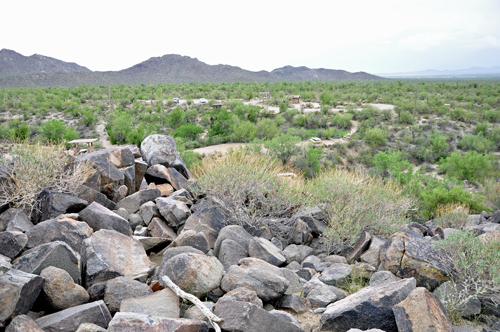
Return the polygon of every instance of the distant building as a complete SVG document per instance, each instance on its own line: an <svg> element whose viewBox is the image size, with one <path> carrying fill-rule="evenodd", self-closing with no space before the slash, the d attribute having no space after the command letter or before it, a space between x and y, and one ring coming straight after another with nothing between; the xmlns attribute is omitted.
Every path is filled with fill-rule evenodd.
<svg viewBox="0 0 500 332"><path fill-rule="evenodd" d="M291 103L294 104L300 104L300 95L295 95L291 97Z"/></svg>
<svg viewBox="0 0 500 332"><path fill-rule="evenodd" d="M215 109L221 109L223 105L222 103L214 103L213 105L212 103L212 108Z"/></svg>
<svg viewBox="0 0 500 332"><path fill-rule="evenodd" d="M270 99L270 93L268 92L259 92L259 98L262 100L266 100Z"/></svg>

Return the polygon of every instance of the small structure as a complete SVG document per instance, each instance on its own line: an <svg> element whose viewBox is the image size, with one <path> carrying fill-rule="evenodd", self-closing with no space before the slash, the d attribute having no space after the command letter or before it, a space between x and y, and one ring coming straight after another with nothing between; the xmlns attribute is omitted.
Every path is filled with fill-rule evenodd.
<svg viewBox="0 0 500 332"><path fill-rule="evenodd" d="M293 95L291 98L291 103L294 104L300 104L300 95Z"/></svg>
<svg viewBox="0 0 500 332"><path fill-rule="evenodd" d="M212 103L212 108L215 109L221 109L223 105L222 103L214 103L213 105Z"/></svg>
<svg viewBox="0 0 500 332"><path fill-rule="evenodd" d="M313 144L321 144L322 142L323 141L319 138L317 137L313 137L309 139Z"/></svg>
<svg viewBox="0 0 500 332"><path fill-rule="evenodd" d="M73 144L76 149L78 146L78 144L87 144L87 145L89 148L93 146L93 142L97 141L99 139L95 138L91 138L93 139L76 139L68 142L69 144Z"/></svg>
<svg viewBox="0 0 500 332"><path fill-rule="evenodd" d="M259 92L259 96L260 100L266 100L270 99L270 93L268 92Z"/></svg>

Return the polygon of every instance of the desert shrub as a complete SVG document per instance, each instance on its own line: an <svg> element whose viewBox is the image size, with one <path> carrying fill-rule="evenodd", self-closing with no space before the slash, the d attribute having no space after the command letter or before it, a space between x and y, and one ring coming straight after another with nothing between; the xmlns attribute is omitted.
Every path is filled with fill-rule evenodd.
<svg viewBox="0 0 500 332"><path fill-rule="evenodd" d="M181 137L185 139L191 140L195 140L198 136L200 134L203 132L203 127L192 124L184 124L177 128L177 129L173 134L174 137Z"/></svg>
<svg viewBox="0 0 500 332"><path fill-rule="evenodd" d="M170 127L175 129L186 123L186 116L185 112L178 108L175 108L169 115L167 119L167 122Z"/></svg>
<svg viewBox="0 0 500 332"><path fill-rule="evenodd" d="M440 160L438 169L449 177L455 178L459 180L467 180L473 183L476 183L483 179L488 175L489 175L493 168L487 155L479 153L475 151L468 151L462 157L459 151L456 151L446 158Z"/></svg>
<svg viewBox="0 0 500 332"><path fill-rule="evenodd" d="M293 120L293 124L298 127L304 127L306 126L308 122L308 118L306 115L300 114L295 118Z"/></svg>
<svg viewBox="0 0 500 332"><path fill-rule="evenodd" d="M11 140L16 141L23 141L30 137L30 129L28 125L24 123L20 124L20 125L10 129L9 134Z"/></svg>
<svg viewBox="0 0 500 332"><path fill-rule="evenodd" d="M399 115L398 121L400 122L398 123L406 124L410 125L414 123L414 119L412 114L410 112L406 111L402 111Z"/></svg>
<svg viewBox="0 0 500 332"><path fill-rule="evenodd" d="M488 129L488 123L486 122L482 122L484 123L478 123L475 128L475 133L478 134L482 134L484 135Z"/></svg>
<svg viewBox="0 0 500 332"><path fill-rule="evenodd" d="M477 135L472 135L468 134L463 137L459 143L459 147L465 150L473 150L478 152L485 153L493 151L496 148L495 143L487 139L482 133Z"/></svg>
<svg viewBox="0 0 500 332"><path fill-rule="evenodd" d="M318 174L321 169L321 164L320 160L322 155L322 147L315 147L311 145L306 149L304 149L303 153L296 158L294 164L297 168L301 169L304 174L307 178L313 178L317 174Z"/></svg>
<svg viewBox="0 0 500 332"><path fill-rule="evenodd" d="M374 148L375 147L386 145L388 137L388 131L380 128L373 128L367 130L364 136L364 138L369 145Z"/></svg>
<svg viewBox="0 0 500 332"><path fill-rule="evenodd" d="M485 196L484 203L493 210L497 210L500 209L500 184L496 178L492 177L493 178L487 178L479 184L480 193Z"/></svg>
<svg viewBox="0 0 500 332"><path fill-rule="evenodd" d="M448 203L450 204L441 205L436 207L435 212L434 224L442 227L443 228L453 228L460 229L466 225L469 219L469 207L461 203Z"/></svg>
<svg viewBox="0 0 500 332"><path fill-rule="evenodd" d="M42 130L41 134L46 140L55 142L68 141L73 140L79 137L79 134L72 128L65 125L60 120L53 119L42 123Z"/></svg>
<svg viewBox="0 0 500 332"><path fill-rule="evenodd" d="M288 162L290 158L298 152L300 148L296 145L300 140L298 137L290 135L285 134L281 134L276 136L270 140L264 142L265 147L272 156L280 160L284 165Z"/></svg>
<svg viewBox="0 0 500 332"><path fill-rule="evenodd" d="M446 240L439 241L436 246L444 250L449 258L454 262L454 268L451 277L452 286L457 290L448 296L441 299L451 318L456 319L461 316L460 312L468 301L481 295L489 293L500 284L500 241L489 241L484 243L472 232L460 231L456 233L450 234Z"/></svg>
<svg viewBox="0 0 500 332"><path fill-rule="evenodd" d="M258 121L256 127L256 133L258 138L272 139L274 137L281 132L277 124L274 120L267 118L263 118Z"/></svg>
<svg viewBox="0 0 500 332"><path fill-rule="evenodd" d="M436 158L437 159L444 158L448 155L449 151L449 145L447 142L447 138L444 136L437 132L431 135L430 139L431 145L430 147Z"/></svg>
<svg viewBox="0 0 500 332"><path fill-rule="evenodd" d="M67 193L71 193L75 189L81 184L86 172L91 168L87 164L81 163L67 167L70 161L70 157L66 154L64 145L47 146L40 143L33 145L25 143L15 145L10 153L12 157L12 162L0 156L0 168L2 168L7 172L10 179L9 183L4 183L0 184L0 205L7 204L12 207L24 210L29 214L39 208L37 205L39 194L44 190L48 190Z"/></svg>
<svg viewBox="0 0 500 332"><path fill-rule="evenodd" d="M345 136L348 132L344 130L339 129L334 127L330 127L322 132L321 137L322 138L327 138L325 139L332 138L341 138Z"/></svg>
<svg viewBox="0 0 500 332"><path fill-rule="evenodd" d="M240 142L249 142L253 140L256 136L257 134L257 128L255 124L249 121L243 121L233 128L233 132L232 137L233 141Z"/></svg>
<svg viewBox="0 0 500 332"><path fill-rule="evenodd" d="M367 174L364 169L358 168L353 171L338 169L331 169L320 174L308 183L305 191L311 196L311 203L322 207L327 216L328 222L328 229L324 234L329 244L334 251L339 252L354 242L358 234L363 230L367 230L372 234L387 237L409 220L405 218L408 211L416 205L418 200L404 193L403 187L389 181L384 184L378 179Z"/></svg>
<svg viewBox="0 0 500 332"><path fill-rule="evenodd" d="M413 178L413 168L412 166L401 151L395 151L391 149L385 152L379 152L375 155L373 159L373 163L378 172L384 177L388 177L397 183L404 185L408 184Z"/></svg>

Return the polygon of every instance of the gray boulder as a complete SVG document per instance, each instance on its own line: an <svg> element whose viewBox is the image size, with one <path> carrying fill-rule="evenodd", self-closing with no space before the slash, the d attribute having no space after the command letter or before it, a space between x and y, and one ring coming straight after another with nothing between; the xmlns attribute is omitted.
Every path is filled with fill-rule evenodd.
<svg viewBox="0 0 500 332"><path fill-rule="evenodd" d="M273 271L275 274L288 280L290 284L285 293L286 294L300 294L302 293L302 289L300 281L300 277L294 272L286 268L280 268Z"/></svg>
<svg viewBox="0 0 500 332"><path fill-rule="evenodd" d="M146 251L148 251L154 248L162 248L166 246L170 243L170 240L165 238L154 237L138 236L133 236L133 238L139 241L143 246Z"/></svg>
<svg viewBox="0 0 500 332"><path fill-rule="evenodd" d="M351 261L355 261L359 259L362 254L367 250L370 244L371 240L371 236L368 232L364 231L362 231L358 236L357 240L356 241L352 246L345 256L347 260Z"/></svg>
<svg viewBox="0 0 500 332"><path fill-rule="evenodd" d="M210 257L203 255L191 253L183 253L173 257L166 262L161 271L173 281L178 286L183 290L198 297L204 296L214 289L219 287L224 271L223 265L214 257ZM163 275L159 274L158 278L162 284L162 279Z"/></svg>
<svg viewBox="0 0 500 332"><path fill-rule="evenodd" d="M196 306L193 306L189 308L184 312L183 318L191 319L195 319L209 322L208 318L204 315L202 311ZM213 309L214 303L209 301L202 302L202 304L211 312L213 312Z"/></svg>
<svg viewBox="0 0 500 332"><path fill-rule="evenodd" d="M174 318L179 318L180 311L179 304L179 298L171 289L164 289L163 290L147 295L141 297L122 299L119 312L131 312L159 317Z"/></svg>
<svg viewBox="0 0 500 332"><path fill-rule="evenodd" d="M385 241L375 236L372 236L372 237L369 248L360 256L361 261L372 265L373 266L379 266L380 262L379 253L380 255L380 250L381 246L385 243Z"/></svg>
<svg viewBox="0 0 500 332"><path fill-rule="evenodd" d="M1 265L0 266L0 328L5 327L10 319L21 314L27 314L33 305L43 287L44 279L37 275L27 273Z"/></svg>
<svg viewBox="0 0 500 332"><path fill-rule="evenodd" d="M232 265L224 276L220 285L221 289L227 292L240 287L245 287L256 292L259 297L264 301L272 301L281 297L286 291L290 283L286 279L276 275L273 271L257 266L252 266L245 268Z"/></svg>
<svg viewBox="0 0 500 332"><path fill-rule="evenodd" d="M282 308L290 309L297 313L303 313L309 311L311 307L311 304L308 299L296 294L284 294L280 299L277 304L277 307Z"/></svg>
<svg viewBox="0 0 500 332"><path fill-rule="evenodd" d="M35 214L34 220L35 218L36 223L50 219L54 218L62 214L71 213L75 213L79 212L87 206L88 202L79 198L64 193L54 192L45 190L40 194L38 199L39 209Z"/></svg>
<svg viewBox="0 0 500 332"><path fill-rule="evenodd" d="M28 216L24 211L12 208L11 208L0 214L0 231L15 231L26 232L34 226L30 220Z"/></svg>
<svg viewBox="0 0 500 332"><path fill-rule="evenodd" d="M261 308L263 308L263 304L262 300L258 297L256 292L245 287L238 287L240 288L236 288L231 291L228 292L221 298L226 299L228 298L234 301L238 301L250 303L255 305Z"/></svg>
<svg viewBox="0 0 500 332"><path fill-rule="evenodd" d="M198 232L203 232L206 236L209 242L211 248L214 248L218 235L220 231L225 225L226 219L220 208L216 207L206 207L208 208L197 209L186 221L183 230L194 230Z"/></svg>
<svg viewBox="0 0 500 332"><path fill-rule="evenodd" d="M138 331L159 332L209 332L209 325L205 322L199 320L195 320L178 318L171 318L152 316L143 314L128 312L118 312L109 323L108 332Z"/></svg>
<svg viewBox="0 0 500 332"><path fill-rule="evenodd" d="M43 330L39 328L35 321L33 319L26 315L18 315L13 319L5 331L6 332L43 332Z"/></svg>
<svg viewBox="0 0 500 332"><path fill-rule="evenodd" d="M82 253L83 247L83 241L91 236L94 233L87 223L78 221L71 218L65 218L67 217L59 219L53 219L41 222L31 229L26 234L28 237L27 248L33 248L42 244L54 241L62 241L66 243L78 253Z"/></svg>
<svg viewBox="0 0 500 332"><path fill-rule="evenodd" d="M140 190L141 190L141 185L144 181L145 184L144 176L146 172L148 167L147 163L142 160L142 158L137 158L134 163L135 169L135 190L136 192ZM146 185L147 187L147 182Z"/></svg>
<svg viewBox="0 0 500 332"><path fill-rule="evenodd" d="M176 144L173 138L169 136L165 135L161 135L155 134L147 137L142 141L140 149L143 160L150 166L157 164L160 164L168 167L175 161L176 157Z"/></svg>
<svg viewBox="0 0 500 332"><path fill-rule="evenodd" d="M57 311L62 310L82 304L87 303L90 297L86 290L81 286L75 283L67 271L51 266L41 270L40 276L45 279L45 283L43 287L43 294L52 308Z"/></svg>
<svg viewBox="0 0 500 332"><path fill-rule="evenodd" d="M335 286L343 285L352 273L353 269L351 265L341 263L333 264L322 272L319 280L328 285Z"/></svg>
<svg viewBox="0 0 500 332"><path fill-rule="evenodd" d="M297 263L302 263L304 259L310 255L312 255L314 251L311 247L304 245L289 244L283 251L283 254L286 258L286 263L288 264L294 261L299 262Z"/></svg>
<svg viewBox="0 0 500 332"><path fill-rule="evenodd" d="M0 254L1 254L12 259L16 257L25 247L28 241L28 236L22 232L16 231L5 231L0 233Z"/></svg>
<svg viewBox="0 0 500 332"><path fill-rule="evenodd" d="M135 166L133 165L131 166L125 167L120 169L124 177L124 184L127 188L127 194L130 195L136 192L135 175Z"/></svg>
<svg viewBox="0 0 500 332"><path fill-rule="evenodd" d="M225 227L220 231L214 246L214 253L217 257L219 254L219 252L222 242L227 239L231 239L239 244L248 252L250 242L254 239L242 226L236 225L230 225Z"/></svg>
<svg viewBox="0 0 500 332"><path fill-rule="evenodd" d="M128 196L119 202L117 205L118 208L125 208L129 214L136 213L144 203L151 201L155 201L155 199L161 196L161 191L158 189L146 189L144 190L140 190L133 194Z"/></svg>
<svg viewBox="0 0 500 332"><path fill-rule="evenodd" d="M13 263L14 268L25 272L39 275L43 269L52 266L62 269L69 273L75 283L81 284L82 264L81 256L67 244L61 241L55 241L49 243L43 244L24 252L23 255L16 259Z"/></svg>
<svg viewBox="0 0 500 332"><path fill-rule="evenodd" d="M108 308L111 314L113 314L118 311L119 311L121 303L124 299L137 298L145 296L152 293L152 289L145 284L135 280L125 277L118 277L111 280L107 281L105 290L104 301Z"/></svg>
<svg viewBox="0 0 500 332"><path fill-rule="evenodd" d="M191 214L190 210L185 203L175 200L168 198L160 197L155 199L156 204L160 213L166 220L169 226L176 228L184 224L186 220Z"/></svg>
<svg viewBox="0 0 500 332"><path fill-rule="evenodd" d="M252 241L249 244L248 252L250 257L258 258L276 266L280 266L285 263L286 259L283 255L280 249L273 244L269 241L263 238L257 238Z"/></svg>
<svg viewBox="0 0 500 332"><path fill-rule="evenodd" d="M173 176L170 171L171 169L164 166L165 165L157 164L149 167L146 172L144 176L148 183L154 183L157 185L169 183L176 191L180 189L175 178Z"/></svg>
<svg viewBox="0 0 500 332"><path fill-rule="evenodd" d="M130 226L127 220L96 202L94 202L79 213L80 218L88 224L92 228L94 232L101 230L114 230L130 237L131 231Z"/></svg>
<svg viewBox="0 0 500 332"><path fill-rule="evenodd" d="M309 291L306 298L309 300L312 305L319 307L325 307L329 304L339 299L338 298L337 294L333 291L332 287L324 284L323 285L319 285Z"/></svg>
<svg viewBox="0 0 500 332"><path fill-rule="evenodd" d="M82 323L92 323L104 328L107 328L108 324L111 320L111 315L103 301L99 301L93 302L73 307L36 319L37 325L43 330L47 332L60 332L58 331L75 332Z"/></svg>
<svg viewBox="0 0 500 332"><path fill-rule="evenodd" d="M155 217L159 217L161 216L156 205L152 200L141 205L139 209L139 213L141 216L146 226L149 225L150 221Z"/></svg>
<svg viewBox="0 0 500 332"><path fill-rule="evenodd" d="M193 230L189 230L187 231L183 231L177 236L173 242L172 246L189 246L197 249L205 253L206 253L210 250L210 246L207 238L204 233L199 233Z"/></svg>
<svg viewBox="0 0 500 332"><path fill-rule="evenodd" d="M77 332L107 332L107 329L105 329L99 326L92 323L84 323L80 325L76 331Z"/></svg>
<svg viewBox="0 0 500 332"><path fill-rule="evenodd" d="M142 281L146 280L151 271L150 261L141 243L134 239L112 230L101 230L94 233L89 239L85 240L86 274L85 273L87 287L97 282L101 282L109 280L119 276L123 276Z"/></svg>
<svg viewBox="0 0 500 332"><path fill-rule="evenodd" d="M107 208L111 210L116 210L116 203L108 199L106 195L103 194L97 190L89 187L85 185L81 185L76 189L75 196L86 201L90 204L96 202Z"/></svg>
<svg viewBox="0 0 500 332"><path fill-rule="evenodd" d="M321 330L343 332L347 331L351 328L357 328L363 330L373 328L377 328L389 332L397 332L398 330L394 314L392 310L393 306L405 299L416 286L416 279L411 278L373 287L366 287L351 295L328 306L327 310L322 314L321 321Z"/></svg>
<svg viewBox="0 0 500 332"><path fill-rule="evenodd" d="M223 264L225 270L227 271L232 265L236 265L243 258L248 257L248 251L238 243L230 239L226 239L221 242L218 257L219 261Z"/></svg>
<svg viewBox="0 0 500 332"><path fill-rule="evenodd" d="M370 278L369 282L370 286L376 286L388 283L395 281L401 280L402 279L396 276L391 272L389 271L377 271L379 272L375 272Z"/></svg>

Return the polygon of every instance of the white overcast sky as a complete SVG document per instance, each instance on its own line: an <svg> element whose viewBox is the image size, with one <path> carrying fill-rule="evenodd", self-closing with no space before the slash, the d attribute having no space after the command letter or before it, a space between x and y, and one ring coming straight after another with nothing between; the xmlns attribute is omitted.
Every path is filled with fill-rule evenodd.
<svg viewBox="0 0 500 332"><path fill-rule="evenodd" d="M500 0L333 0L279 1L271 0L233 1L145 0L141 1L115 0L60 1L52 0L3 0L0 9L0 49L7 48L28 56L36 53L85 66L94 71L117 70L124 69L155 56L178 54L194 57L208 64L228 64L250 70L270 70L287 65L384 73L412 71L428 69L461 69L475 66L482 67L500 66Z"/></svg>

